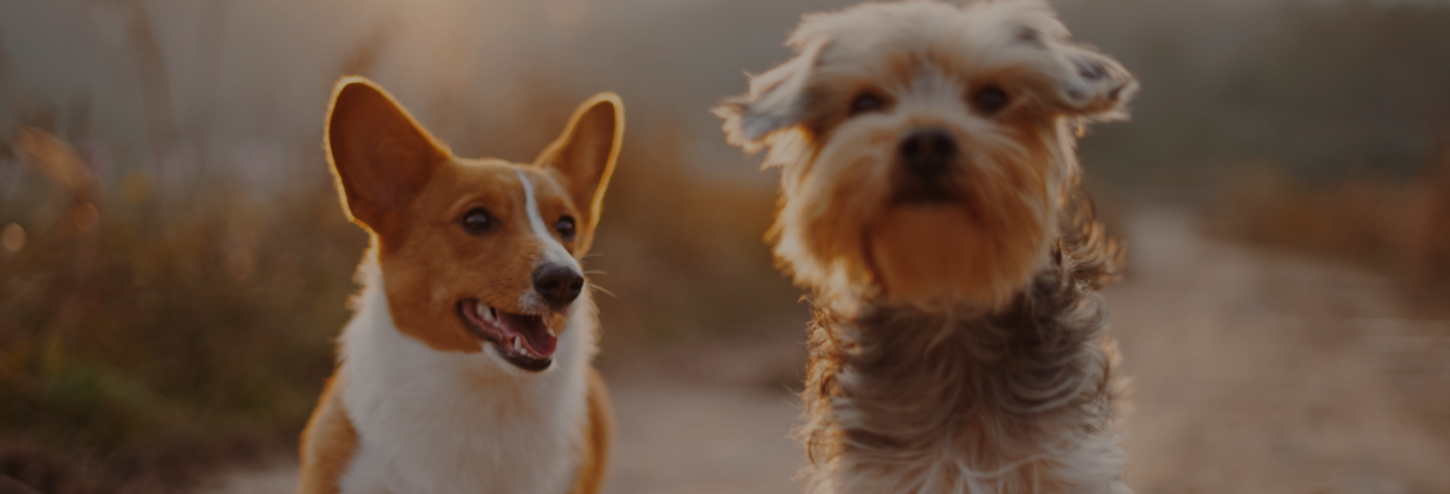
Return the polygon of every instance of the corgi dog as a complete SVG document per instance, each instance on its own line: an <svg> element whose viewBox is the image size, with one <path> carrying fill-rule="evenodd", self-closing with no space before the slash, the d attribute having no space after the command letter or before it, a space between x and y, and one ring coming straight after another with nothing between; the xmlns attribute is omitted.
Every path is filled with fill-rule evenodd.
<svg viewBox="0 0 1450 494"><path fill-rule="evenodd" d="M352 301L355 314L339 338L338 363L301 438L300 494L429 493L581 494L598 492L603 479L613 424L607 390L591 364L599 329L580 259L590 247L622 139L623 106L618 96L605 92L582 103L562 133L532 164L456 157L381 87L363 78L345 77L335 87L327 117L324 145L345 213L370 234L370 245L356 273L362 292Z"/></svg>

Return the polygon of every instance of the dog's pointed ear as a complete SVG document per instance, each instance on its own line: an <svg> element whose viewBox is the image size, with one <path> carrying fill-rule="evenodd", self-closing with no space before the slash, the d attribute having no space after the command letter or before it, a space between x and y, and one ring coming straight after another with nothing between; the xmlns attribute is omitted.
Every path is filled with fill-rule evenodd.
<svg viewBox="0 0 1450 494"><path fill-rule="evenodd" d="M1051 47L1056 66L1049 71L1055 87L1048 99L1062 114L1096 120L1118 120L1127 118L1126 105L1139 88L1136 79L1117 61L1090 48L1066 44L1059 44Z"/></svg>
<svg viewBox="0 0 1450 494"><path fill-rule="evenodd" d="M437 167L451 156L451 152L419 125L397 101L378 85L361 77L344 77L335 86L328 113L325 131L326 152L346 211L352 220L381 235L394 231L401 225L398 215L406 209Z"/></svg>
<svg viewBox="0 0 1450 494"><path fill-rule="evenodd" d="M751 77L749 92L743 95L728 98L712 109L712 113L724 120L722 127L729 143L752 153L759 151L768 144L770 136L799 124L807 111L805 93L811 72L825 43L820 41L802 42L797 55L790 60L763 73Z"/></svg>
<svg viewBox="0 0 1450 494"><path fill-rule="evenodd" d="M594 230L600 218L603 197L614 169L622 142L625 124L623 103L618 95L607 92L593 96L578 107L559 138L546 148L536 160L537 165L555 170L562 178L573 203L583 216L580 220L579 254L587 251Z"/></svg>

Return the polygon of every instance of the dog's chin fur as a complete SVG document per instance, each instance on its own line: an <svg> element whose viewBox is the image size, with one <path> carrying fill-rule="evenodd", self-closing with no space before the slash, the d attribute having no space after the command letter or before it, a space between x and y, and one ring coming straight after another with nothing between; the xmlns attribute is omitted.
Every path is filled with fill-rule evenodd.
<svg viewBox="0 0 1450 494"><path fill-rule="evenodd" d="M806 421L797 431L812 460L805 474L812 493L1129 493L1120 479L1124 458L1111 427L1116 405L1126 394L1126 382L1113 376L1118 353L1106 334L1107 307L1095 289L1115 276L1118 251L1087 213L1069 222L1042 266L1004 308L982 316L976 307L923 309L817 293L815 317L809 329L810 362L802 398Z"/></svg>
<svg viewBox="0 0 1450 494"><path fill-rule="evenodd" d="M776 256L789 266L798 283L827 291L847 293L925 309L968 305L981 312L1002 309L1045 262L1051 241L1056 237L1059 194L1075 169L1070 146L1056 137L1067 130L1046 128L1038 122L1021 122L1021 128L1008 128L1014 139L959 131L957 139L967 151L967 169L951 179L956 190L950 198L922 203L907 201L893 195L891 174L896 139L921 115L861 118L837 124L830 139L817 142L810 162L786 166L782 206L773 229Z"/></svg>
<svg viewBox="0 0 1450 494"><path fill-rule="evenodd" d="M373 249L367 253L357 276L365 288L355 302L357 312L340 337L339 359L349 375L338 395L359 435L361 445L338 481L341 492L379 492L383 490L426 493L477 492L500 493L531 492L566 492L581 462L579 451L584 450L585 431L579 426L588 422L587 373L597 337L594 306L585 293L568 318L568 331L562 332L553 368L541 373L525 372L498 357L496 352L438 352L403 332L396 326L384 288L384 274Z"/></svg>
<svg viewBox="0 0 1450 494"><path fill-rule="evenodd" d="M751 152L767 149L766 166L782 167L781 207L769 237L782 267L812 293L815 310L802 435L812 456L806 475L815 493L1126 493L1120 478L1122 457L1110 427L1114 403L1111 345L1106 340L1105 307L1094 291L1115 269L1118 251L1075 197L1080 175L1074 141L1087 122L1121 119L1137 84L1116 60L1069 41L1067 30L1043 0L983 0L963 6L922 0L896 3L869 3L831 13L808 15L788 40L797 57L752 79L749 94L725 100L717 109L729 141ZM924 175L904 167L906 138L926 128L953 143L943 173ZM1006 103L996 108L978 98L987 89L999 91ZM861 107L862 94L876 99Z"/></svg>

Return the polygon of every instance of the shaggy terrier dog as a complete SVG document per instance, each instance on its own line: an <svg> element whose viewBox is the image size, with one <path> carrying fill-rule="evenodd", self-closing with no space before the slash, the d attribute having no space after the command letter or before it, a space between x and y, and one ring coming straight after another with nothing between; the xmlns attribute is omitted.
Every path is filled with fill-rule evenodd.
<svg viewBox="0 0 1450 494"><path fill-rule="evenodd" d="M1123 119L1137 83L1117 61L1069 40L1067 29L1041 0L998 0L957 6L935 1L863 4L837 12L807 15L788 41L796 57L750 80L750 93L726 100L716 108L730 142L752 152L768 148L766 166L782 167L783 196L770 236L777 259L810 294L815 315L809 330L810 361L803 399L805 422L799 431L810 457L809 490L818 493L1128 493L1120 478L1124 459L1111 426L1120 387L1112 377L1116 352L1106 333L1106 307L1096 290L1116 275L1120 251L1092 218L1090 205L1078 192L1079 172L1074 143L1088 122Z"/></svg>

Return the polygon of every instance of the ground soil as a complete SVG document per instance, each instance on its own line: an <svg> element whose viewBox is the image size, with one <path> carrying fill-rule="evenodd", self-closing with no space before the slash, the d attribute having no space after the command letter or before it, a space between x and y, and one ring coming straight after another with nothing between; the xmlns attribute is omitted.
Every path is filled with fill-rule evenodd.
<svg viewBox="0 0 1450 494"><path fill-rule="evenodd" d="M1129 219L1130 271L1127 281L1108 290L1114 328L1124 356L1122 370L1133 382L1133 406L1120 425L1129 458L1127 481L1139 494L1248 493L1336 494L1341 493L1429 494L1450 492L1450 320L1403 308L1395 284L1366 273L1294 255L1204 238L1186 214L1143 213ZM803 461L799 448L786 436L798 410L786 385L798 376L803 357L798 323L792 323L779 338L676 348L660 359L638 359L606 369L619 419L619 432L607 494L720 493L780 494L801 492L792 475ZM273 465L222 474L204 490L207 494L288 493L295 484L295 463L281 459Z"/></svg>

